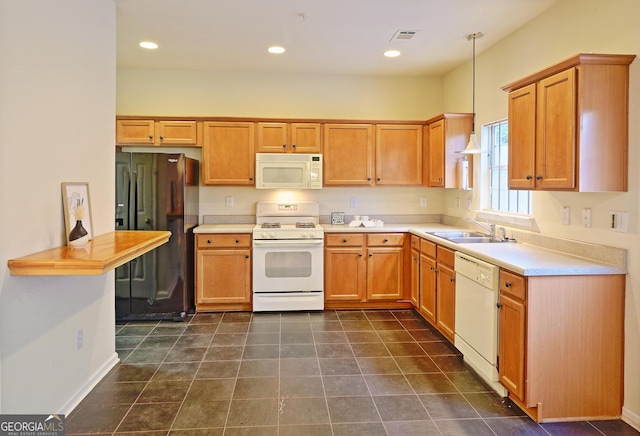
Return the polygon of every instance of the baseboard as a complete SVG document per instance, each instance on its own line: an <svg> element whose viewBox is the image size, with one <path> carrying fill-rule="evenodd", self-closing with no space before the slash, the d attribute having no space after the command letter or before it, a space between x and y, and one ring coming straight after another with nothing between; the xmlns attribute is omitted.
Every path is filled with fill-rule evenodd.
<svg viewBox="0 0 640 436"><path fill-rule="evenodd" d="M60 413L68 416L75 408L107 374L120 360L117 353L114 352L110 359L103 364L76 392L62 407Z"/></svg>
<svg viewBox="0 0 640 436"><path fill-rule="evenodd" d="M639 431L640 431L640 415L631 411L623 406L622 413L622 420Z"/></svg>

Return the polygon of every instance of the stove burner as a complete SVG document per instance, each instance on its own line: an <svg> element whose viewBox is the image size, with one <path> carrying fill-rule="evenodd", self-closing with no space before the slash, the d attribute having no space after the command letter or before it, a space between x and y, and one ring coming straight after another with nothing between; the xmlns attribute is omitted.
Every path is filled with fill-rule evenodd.
<svg viewBox="0 0 640 436"><path fill-rule="evenodd" d="M296 222L295 228L315 228L315 224L312 222Z"/></svg>
<svg viewBox="0 0 640 436"><path fill-rule="evenodd" d="M261 228L280 228L281 226L279 222L266 222L261 224Z"/></svg>

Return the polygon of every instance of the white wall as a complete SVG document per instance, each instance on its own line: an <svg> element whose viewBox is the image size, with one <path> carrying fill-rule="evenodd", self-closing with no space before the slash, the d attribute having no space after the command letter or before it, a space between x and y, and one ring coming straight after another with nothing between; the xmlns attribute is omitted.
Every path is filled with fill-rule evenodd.
<svg viewBox="0 0 640 436"><path fill-rule="evenodd" d="M558 4L490 49L482 49L482 38L475 42L478 54L476 65L477 92L476 99L477 125L507 117L507 95L500 87L579 53L615 53L640 55L640 3L636 0L561 0ZM640 60L635 59L630 68L629 147L629 191L625 193L569 193L533 192L533 205L535 223L542 233L554 236L614 246L628 249L631 262L628 274L625 322L625 382L624 417L640 426L640 314L640 264L634 260L640 258L640 217L637 210L640 200L640 177L636 169L640 163ZM444 77L444 106L446 111L460 111L471 106L471 65L467 64ZM607 228L610 210L629 211L629 233L624 234L613 232ZM580 216L582 208L591 208L593 213L593 227L588 229L581 227ZM560 209L563 205L571 208L570 226L561 225ZM480 207L478 190L473 194L473 207ZM445 193L445 203L450 204L455 193Z"/></svg>
<svg viewBox="0 0 640 436"><path fill-rule="evenodd" d="M6 266L7 260L65 244L61 191L61 182L85 181L90 183L94 232L100 234L113 230L114 178L115 48L115 4L110 0L58 0L54 2L31 0L1 0L0 8L0 169L0 264L5 265L0 272L0 413L68 413L116 359L114 333L114 289L113 272L100 276L62 277L25 277L11 276ZM76 334L82 328L85 346L76 351Z"/></svg>

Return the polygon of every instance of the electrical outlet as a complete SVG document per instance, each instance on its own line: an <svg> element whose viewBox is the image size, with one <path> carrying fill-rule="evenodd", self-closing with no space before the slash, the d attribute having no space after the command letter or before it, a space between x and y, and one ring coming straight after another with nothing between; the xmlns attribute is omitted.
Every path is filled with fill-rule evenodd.
<svg viewBox="0 0 640 436"><path fill-rule="evenodd" d="M425 197L420 197L420 207L422 208L426 208L427 206L427 198Z"/></svg>
<svg viewBox="0 0 640 436"><path fill-rule="evenodd" d="M226 196L225 199L225 207L233 207L233 205L234 201L233 196Z"/></svg>
<svg viewBox="0 0 640 436"><path fill-rule="evenodd" d="M76 338L76 349L79 350L83 347L83 331L84 330L80 329L77 331Z"/></svg>
<svg viewBox="0 0 640 436"><path fill-rule="evenodd" d="M611 214L611 229L617 232L621 232L626 233L628 230L628 212L613 211L609 214Z"/></svg>
<svg viewBox="0 0 640 436"><path fill-rule="evenodd" d="M584 208L582 211L582 221L583 227L589 228L592 227L592 210L589 208Z"/></svg>
<svg viewBox="0 0 640 436"><path fill-rule="evenodd" d="M355 196L351 196L350 199L350 207L353 208L357 207L357 197Z"/></svg>
<svg viewBox="0 0 640 436"><path fill-rule="evenodd" d="M562 207L561 212L561 221L563 225L569 225L570 223L570 208L565 206L566 207Z"/></svg>

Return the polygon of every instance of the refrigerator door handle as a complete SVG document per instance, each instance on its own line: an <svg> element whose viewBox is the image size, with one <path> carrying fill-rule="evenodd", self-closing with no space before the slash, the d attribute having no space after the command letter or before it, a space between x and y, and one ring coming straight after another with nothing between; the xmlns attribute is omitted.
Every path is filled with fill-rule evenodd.
<svg viewBox="0 0 640 436"><path fill-rule="evenodd" d="M132 178L133 190L132 188L133 202L129 201L130 208L132 204L133 227L130 230L139 230L138 225L138 200L137 177L137 172L132 172Z"/></svg>

